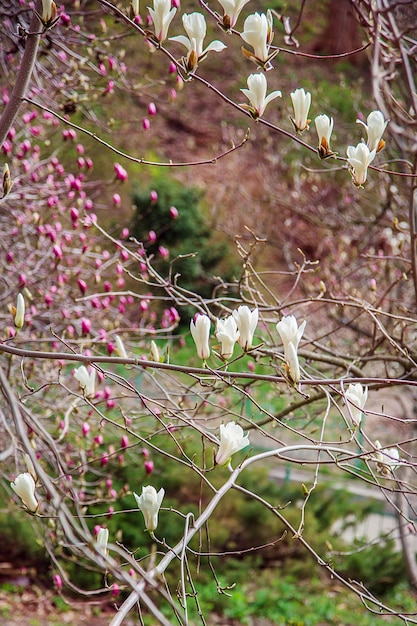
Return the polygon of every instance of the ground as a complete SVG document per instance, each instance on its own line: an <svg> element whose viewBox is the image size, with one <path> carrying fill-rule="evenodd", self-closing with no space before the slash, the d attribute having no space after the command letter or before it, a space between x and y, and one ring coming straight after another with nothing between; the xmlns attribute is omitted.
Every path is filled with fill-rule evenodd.
<svg viewBox="0 0 417 626"><path fill-rule="evenodd" d="M86 602L74 601L67 605L64 610L59 610L55 604L56 594L52 591L33 585L23 588L18 588L15 593L8 591L0 591L0 620L3 626L63 626L68 625L75 626L107 626L110 620L111 612L110 607Z"/></svg>
<svg viewBox="0 0 417 626"><path fill-rule="evenodd" d="M76 600L69 601L65 608L62 602L63 610L57 608L57 595L52 591L32 585L22 590L18 590L14 593L0 590L0 623L4 626L108 626L114 612L112 604L104 602L92 602ZM211 626L239 626L238 621L229 619L213 614L210 619ZM254 618L252 626L274 626L269 620ZM137 626L138 622L129 618L124 621L124 626Z"/></svg>

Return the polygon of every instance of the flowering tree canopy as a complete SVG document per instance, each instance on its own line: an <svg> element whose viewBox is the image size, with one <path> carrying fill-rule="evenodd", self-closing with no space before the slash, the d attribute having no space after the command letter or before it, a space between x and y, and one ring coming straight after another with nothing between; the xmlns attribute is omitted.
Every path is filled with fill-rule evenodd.
<svg viewBox="0 0 417 626"><path fill-rule="evenodd" d="M417 623L417 613L388 605L344 567L347 545L333 546L334 526L321 544L309 515L326 474L352 491L360 481L394 511L410 583L417 587L415 549L416 441L415 429L417 260L416 247L417 106L414 74L417 43L397 9L379 1L350 0L366 36L372 67L373 96L363 92L363 103L331 102L314 81L298 78L297 65L314 56L298 48L295 33L303 22L303 7L294 22L273 8L258 13L248 1L222 0L217 7L158 0L146 8L137 2L83 1L61 4L49 0L23 1L13 11L3 3L1 119L3 193L0 201L3 321L0 348L0 384L3 400L0 416L3 499L11 512L19 509L36 529L50 559L57 591L120 596L109 626L121 626L135 606L160 624L208 622L200 605L199 578L202 568L222 595L232 588L218 581L215 562L292 544L375 612L398 617L406 624ZM207 192L196 214L195 196L185 194L183 206L160 202L157 184L143 192L148 180L164 184L174 170L181 188L197 181ZM236 497L262 511L263 529L251 522L248 545L232 534ZM295 468L296 498L270 492L276 470L282 479ZM88 589L76 583L73 562L93 573ZM135 183L144 194L132 221L131 206ZM408 405L385 408L395 390ZM294 63L292 77L284 76L284 58ZM175 245L193 240L193 248L174 253ZM206 281L204 294L196 287L197 279ZM206 119L214 119L214 130L205 130ZM209 250L202 270L203 241ZM367 548L354 545L351 554ZM358 51L337 56L345 60ZM264 470L268 486L258 477Z"/></svg>

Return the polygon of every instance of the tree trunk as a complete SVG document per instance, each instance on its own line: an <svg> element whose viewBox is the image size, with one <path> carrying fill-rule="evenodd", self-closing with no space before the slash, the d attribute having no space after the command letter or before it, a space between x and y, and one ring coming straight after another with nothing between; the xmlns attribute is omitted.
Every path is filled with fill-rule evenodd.
<svg viewBox="0 0 417 626"><path fill-rule="evenodd" d="M398 524L403 555L406 568L408 581L411 587L417 592L417 565L415 549L415 535L408 526L405 519L410 513L410 507L406 496L400 491L398 491L396 501L397 506L399 510L398 519ZM401 476L405 484L411 473L407 467Z"/></svg>
<svg viewBox="0 0 417 626"><path fill-rule="evenodd" d="M360 33L359 25L352 6L349 0L329 0L328 9L328 19L326 29L320 37L314 44L313 51L318 54L334 55L346 53L359 48L363 45ZM363 52L348 57L349 61L357 65L362 64L366 58Z"/></svg>

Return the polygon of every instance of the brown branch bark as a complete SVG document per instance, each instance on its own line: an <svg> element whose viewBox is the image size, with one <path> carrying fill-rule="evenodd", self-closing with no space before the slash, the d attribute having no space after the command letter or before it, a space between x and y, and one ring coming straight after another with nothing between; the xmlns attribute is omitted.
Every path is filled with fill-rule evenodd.
<svg viewBox="0 0 417 626"><path fill-rule="evenodd" d="M3 145L8 133L14 122L27 90L37 56L37 54L40 38L39 30L41 25L37 15L34 11L25 44L25 48L16 81L8 102L0 119L0 147ZM42 5L40 0L36 4L36 8L38 12L42 13Z"/></svg>

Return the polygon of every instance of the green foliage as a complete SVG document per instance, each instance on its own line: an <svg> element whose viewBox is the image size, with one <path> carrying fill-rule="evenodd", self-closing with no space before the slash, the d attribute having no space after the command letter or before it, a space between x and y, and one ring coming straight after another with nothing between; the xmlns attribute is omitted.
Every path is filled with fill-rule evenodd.
<svg viewBox="0 0 417 626"><path fill-rule="evenodd" d="M352 579L360 581L366 581L366 585L370 591L378 595L385 592L390 588L397 583L405 580L405 573L402 553L395 551L394 541L385 541L369 547L365 550L361 550L362 542L357 542L349 548L353 553L340 559L340 564L336 558L335 565L340 572Z"/></svg>
<svg viewBox="0 0 417 626"><path fill-rule="evenodd" d="M20 509L14 507L9 511L0 513L0 540L2 547L2 556L3 560L15 563L29 563L33 566L36 566L38 574L45 572L48 567L48 563L44 549L38 539L37 530L37 523L34 517Z"/></svg>
<svg viewBox="0 0 417 626"><path fill-rule="evenodd" d="M180 247L186 241L196 241L196 236L201 235L206 239L210 233L205 225L201 212L197 209L203 194L195 188L188 188L173 180L159 177L155 182L155 189L158 195L157 202L152 202L150 195L152 187L142 191L136 190L133 196L136 212L132 229L132 234L141 240L146 241L149 230L154 230L158 238L155 246L149 245L148 250L152 253L156 253L160 244L173 248ZM169 210L171 206L175 206L180 214L176 220L170 216Z"/></svg>
<svg viewBox="0 0 417 626"><path fill-rule="evenodd" d="M269 619L277 624L309 626L321 622L328 624L349 623L328 595L322 593L322 584L314 583L314 593L311 592L310 574L317 571L317 565L291 531L285 533L285 527L279 518L242 492L233 489L214 512L208 525L209 545L204 527L189 546L196 551L231 554L220 563L214 555L210 560L220 582L231 598L220 592L207 566L208 557L200 557L200 573L197 574L197 558L189 553L189 562L203 611L220 613L243 624L251 624L248 616L255 615ZM138 450L126 451L126 463L113 472L113 487L124 496L118 497L115 515L109 515L106 504L89 507L91 529L95 524L107 525L111 542L120 541L145 565L147 556L152 552L153 539L145 530L142 513L132 511L136 506L132 491L140 493L143 485L152 484L157 490L163 486L166 492L156 536L168 545L175 545L184 533L185 514L195 514L206 506L213 494L194 471L168 457L158 464L159 455L155 455L155 469L152 475L146 477L143 470L133 471ZM393 544L389 542L354 552L355 546L347 546L340 538L332 536L330 529L336 520L345 519L353 512L358 520L377 510L380 504L365 499L352 502L351 493L332 490L323 483L314 490L306 506L303 537L348 578L361 581L375 593L384 593L404 576L400 554L395 553ZM238 484L250 491L254 491L273 504L296 530L300 524L303 493L301 486L289 481L280 484L270 479L268 467L255 467L242 475ZM22 524L10 523L6 517L1 520L2 536L19 531L19 542L15 541L28 564L27 554L37 554L41 550L33 536L32 517L18 513L22 518ZM154 436L149 443L165 449L172 457L184 458L182 450L198 464L203 462L194 453L199 447L186 430L174 433L181 448L167 434ZM62 553L61 561L72 583L86 589L100 588L103 583L103 572L84 569L76 559ZM216 489L223 483L228 474L227 468L217 467L207 474ZM175 586L179 578L179 565L175 563L167 573L167 580ZM211 467L211 449L206 450L206 466ZM353 551L350 556L337 556L336 551ZM271 544L249 553L244 551L265 544ZM372 623L364 619L354 623L365 626ZM235 457L236 464L245 456L243 452ZM283 580L279 573L285 570L287 576ZM333 551L329 552L329 540L333 545Z"/></svg>
<svg viewBox="0 0 417 626"><path fill-rule="evenodd" d="M15 584L11 582L7 582L1 583L0 588L3 591L14 594L18 593L19 589L19 587Z"/></svg>
<svg viewBox="0 0 417 626"><path fill-rule="evenodd" d="M287 532L282 521L257 502L237 490L232 490L215 511L209 523L210 548L206 542L205 530L190 545L195 549L234 553L222 571L228 572L232 562L238 562L244 577L248 567L253 567L256 561L259 566L267 566L272 563L284 565L287 572L303 577L307 563L313 568L313 560L291 532ZM360 520L372 512L377 512L379 505L371 500L361 500L352 504L352 495L343 490L335 491L323 485L316 488L306 506L303 535L307 542L313 543L319 553L325 555L347 576L361 581L379 591L383 591L402 576L401 560L390 543L357 552L349 557L335 558L329 550L328 542L333 543L333 549L344 551L350 549L341 539L330 534L331 527L338 520L348 518L354 509L356 519ZM120 471L118 488L127 483L131 490L140 493L143 484L152 484L157 489L164 487L166 494L160 515L157 536L173 546L183 535L186 513L196 513L208 503L213 494L193 471L168 458L162 466L156 463L154 475L146 477L131 472L132 465L128 463ZM302 486L287 482L282 485L270 480L267 468L257 467L242 475L240 482L245 489L256 492L281 510L283 516L296 530L301 523ZM151 549L152 539L144 529L143 515L138 511L135 515L129 511L136 506L132 494L129 493L118 501L119 513L108 520L102 507L103 518L95 521L107 524L112 538L121 532L121 539L128 549L135 551L136 558L145 557ZM172 455L179 456L175 444L164 436L153 437L153 443L164 448ZM217 467L208 475L216 488L227 478L228 469ZM177 433L186 453L191 456L193 446L186 434ZM254 551L241 559L245 550L262 545L266 547ZM228 574L225 584L236 581L235 573L232 579ZM211 450L207 450L207 466L211 463ZM90 511L97 514L101 510L97 507Z"/></svg>
<svg viewBox="0 0 417 626"><path fill-rule="evenodd" d="M342 73L337 81L333 81L321 79L315 90L315 95L317 102L320 102L321 110L326 111L329 115L333 114L337 114L340 126L343 120L348 126L348 132L350 135L357 130L354 125L356 121L356 117L358 109L358 104L357 100L359 97L358 93L351 89L351 85ZM338 126L337 131L341 132Z"/></svg>
<svg viewBox="0 0 417 626"><path fill-rule="evenodd" d="M239 582L236 587L227 591L230 597L219 593L214 583L208 583L199 591L198 596L203 612L215 613L234 620L239 624L253 626L253 617L278 626L316 626L321 623L330 626L374 626L378 618L363 610L363 606L358 598L340 586L329 582L325 592L323 592L323 580L309 577L307 567L303 577L290 575L282 576L280 570L275 568L261 571L247 570L246 580ZM413 612L413 598L409 591L400 588L384 599L391 606L398 595L402 606L408 605ZM195 608L190 603L191 614L194 618L193 623L197 623ZM384 623L397 624L396 618L386 617Z"/></svg>
<svg viewBox="0 0 417 626"><path fill-rule="evenodd" d="M179 285L207 297L212 294L213 287L217 282L214 277L219 274L226 280L230 280L233 275L234 264L231 260L231 249L228 241L212 228L207 222L202 205L202 194L196 187L186 187L172 179L157 173L154 178L153 185L145 190L136 190L133 195L133 202L136 208L131 227L131 234L144 244L148 254L155 255L154 266L164 275L168 274L169 264L173 262L173 275L180 275ZM161 245L169 250L169 259L164 259L160 253ZM173 218L170 214L170 209L173 205L178 210L178 218ZM153 203L150 195L151 189L157 191L158 199ZM154 231L157 237L155 243L149 240L149 231Z"/></svg>
<svg viewBox="0 0 417 626"><path fill-rule="evenodd" d="M223 559L221 563L213 556L211 562L227 595L220 592L207 567L207 557L200 558L200 573L196 575L197 559L190 554L189 561L202 610L206 615L216 613L245 625L252 626L251 615L287 626L312 626L318 623L372 626L374 618L353 603L356 599L339 592L323 591L323 583L309 578L317 566L290 532L280 539L285 527L272 513L240 492L232 490L216 510L209 523L210 551L218 553L236 551L236 556ZM182 536L185 521L183 516L171 511L170 507L185 514L191 512L197 514L200 504L204 507L212 495L193 471L167 458L160 464L156 461L155 472L149 477L133 470L138 450L133 448L130 459L127 451L127 462L115 472L114 486L119 492L125 484L140 494L142 484L152 484L158 489L162 486L167 490L156 535L171 546ZM337 549L353 549L330 536L330 528L336 520L346 518L354 511L359 519L379 508L372 500L354 502L347 492L330 490L324 483L313 492L306 509L304 536L323 555L329 554L325 543L329 538ZM341 558L330 555L333 565L347 577L360 581L377 593L388 591L403 575L400 555L394 553L392 544L388 543ZM109 529L111 542L121 540L137 559L145 559L150 552L153 541L145 530L142 514L130 512L136 505L130 492L118 500L116 514L109 517L105 506L90 508L89 513L102 513L101 517L92 519L90 524L105 524ZM288 481L281 485L269 479L268 468L256 467L241 476L240 484L249 490L255 491L278 507L282 507L282 514L296 528L299 523L303 492L300 486ZM76 560L63 555L62 562L72 582L86 589L99 588L103 583L103 572L84 570ZM18 527L20 538L29 533L21 549L30 551L37 545L32 536L32 518L19 512L23 524L13 525L14 535ZM181 457L180 450L172 440L160 434L152 438L152 443L167 450L173 456ZM199 448L186 431L177 431L176 436L188 456ZM228 473L226 468L217 467L208 475L216 488L222 484ZM208 551L204 528L191 545L191 549ZM239 551L270 542L276 543L252 554L238 555ZM179 578L179 566L173 566L167 574L168 581L175 586ZM190 597L191 623L199 623L196 609ZM406 590L396 592L395 601L403 607ZM10 525L4 518L1 525L2 531L11 533ZM207 450L206 463L210 466L211 450ZM57 602L57 610L65 609ZM280 577L285 570L286 578Z"/></svg>
<svg viewBox="0 0 417 626"><path fill-rule="evenodd" d="M60 595L56 595L52 598L52 602L59 612L63 613L64 612L68 612L71 608L67 601L61 596Z"/></svg>
<svg viewBox="0 0 417 626"><path fill-rule="evenodd" d="M185 429L174 432L181 449L166 433L151 438L152 445L165 450L173 458L165 457L161 464L159 455L154 455L155 469L151 476L146 476L142 468L132 472L138 452L136 448L126 452L126 463L113 472L113 486L122 496L117 500L116 515L108 516L106 504L91 507L88 513L96 515L91 524L104 524L108 527L111 541L118 539L139 558L144 558L151 552L153 538L146 532L141 512L132 513L136 505L132 492L141 493L142 485L151 484L158 490L163 486L165 493L156 536L168 545L175 545L183 535L186 515L190 513L197 516L214 494L195 472L175 459L184 459L184 453L202 467L202 460L195 453L200 444ZM299 578L305 576L306 566L310 571L316 566L313 558L308 555L301 543L279 518L254 499L233 488L215 510L207 526L210 543L208 543L205 529L194 538L190 545L196 550L230 554L221 572L229 572L232 563L238 563L245 578L248 568L278 565ZM382 505L373 500L359 499L352 502L352 495L346 491L332 489L324 482L313 491L305 509L303 532L304 539L348 577L361 581L375 591L382 592L404 577L401 559L390 542L355 552L349 556L333 556L339 552L353 551L355 547L349 546L338 536L332 535L331 529L336 521L354 519L358 521L370 514L379 512ZM298 529L301 521L301 509L304 498L302 487L288 480L281 484L270 479L268 467L254 467L242 474L239 483L243 488L257 493L272 504L294 529ZM216 467L206 475L217 489L229 475L227 468ZM208 468L212 465L212 449L207 447L205 464ZM74 566L70 575L77 578L85 575ZM232 578L227 574L226 585L236 581L236 571ZM178 572L172 569L166 577L176 579ZM233 459L236 465L246 454L242 452Z"/></svg>

